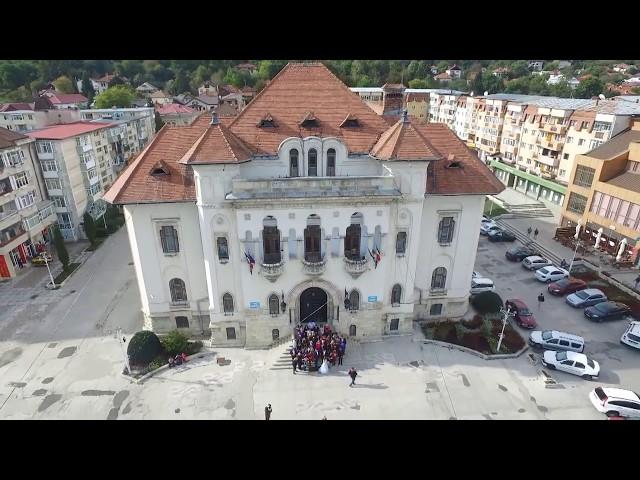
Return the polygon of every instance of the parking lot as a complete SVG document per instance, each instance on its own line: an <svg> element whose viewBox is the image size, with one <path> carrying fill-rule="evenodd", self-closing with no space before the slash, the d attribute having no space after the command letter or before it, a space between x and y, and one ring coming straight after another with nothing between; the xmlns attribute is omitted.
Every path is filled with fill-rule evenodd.
<svg viewBox="0 0 640 480"><path fill-rule="evenodd" d="M574 392L583 396L585 405L590 405L587 396L588 392L598 385L608 386L637 391L640 390L640 352L620 344L620 338L627 326L627 320L617 320L600 323L593 322L585 318L582 309L575 309L566 304L564 297L554 297L547 292L547 285L537 280L532 272L523 268L519 262L511 262L505 259L505 251L514 246L520 245L519 242L491 243L482 235L479 244L475 270L494 281L497 293L505 300L512 298L518 298L524 301L535 315L539 329L554 329L582 336L586 342L585 354L600 363L601 371L599 379L590 382L563 372L552 372L553 378ZM541 293L545 294L545 302L538 306L537 296ZM528 331L516 326L527 339Z"/></svg>

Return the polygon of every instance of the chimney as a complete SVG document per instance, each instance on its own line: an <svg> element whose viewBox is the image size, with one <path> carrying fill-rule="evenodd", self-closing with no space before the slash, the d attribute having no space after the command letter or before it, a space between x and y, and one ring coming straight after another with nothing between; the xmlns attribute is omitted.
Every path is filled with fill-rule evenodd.
<svg viewBox="0 0 640 480"><path fill-rule="evenodd" d="M211 125L217 125L219 122L218 116L216 111L213 111L212 114L212 118L210 124Z"/></svg>
<svg viewBox="0 0 640 480"><path fill-rule="evenodd" d="M391 115L392 116L402 114L404 103L404 92L406 88L403 84L386 84L382 86L383 92L383 116Z"/></svg>

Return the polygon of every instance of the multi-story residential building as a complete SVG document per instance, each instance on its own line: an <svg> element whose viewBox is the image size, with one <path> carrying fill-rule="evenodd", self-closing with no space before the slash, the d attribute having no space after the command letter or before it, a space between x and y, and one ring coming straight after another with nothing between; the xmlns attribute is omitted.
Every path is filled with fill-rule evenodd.
<svg viewBox="0 0 640 480"><path fill-rule="evenodd" d="M186 106L176 103L171 103L173 104L159 105L156 110L165 124L174 125L190 125L201 112Z"/></svg>
<svg viewBox="0 0 640 480"><path fill-rule="evenodd" d="M53 90L47 90L42 93L41 97L46 97L49 101L54 109L59 110L73 109L88 108L88 100L83 94L63 94Z"/></svg>
<svg viewBox="0 0 640 480"><path fill-rule="evenodd" d="M428 108L429 102L429 91L420 91L417 89L405 89L405 104L409 117L427 123L429 114Z"/></svg>
<svg viewBox="0 0 640 480"><path fill-rule="evenodd" d="M511 164L515 164L518 156L518 152L522 130L522 125L524 118L524 112L526 105L519 103L509 102L507 105L503 123L501 141L499 150L502 161Z"/></svg>
<svg viewBox="0 0 640 480"><path fill-rule="evenodd" d="M34 141L23 134L0 128L0 278L10 278L15 276L17 271L28 264L29 259L41 252L38 246L51 240L48 228L57 220L52 202L45 199L38 171L35 166L30 147Z"/></svg>
<svg viewBox="0 0 640 480"><path fill-rule="evenodd" d="M429 122L434 123L443 123L453 130L455 129L455 114L457 99L465 93L453 90L444 90L440 89L430 93L429 110Z"/></svg>
<svg viewBox="0 0 640 480"><path fill-rule="evenodd" d="M463 71L460 67L455 64L447 68L446 73L453 79L458 79L462 78Z"/></svg>
<svg viewBox="0 0 640 480"><path fill-rule="evenodd" d="M85 237L84 231L80 228L85 211L101 199L103 193L112 183L115 177L113 158L117 153L112 144L110 129L116 125L112 123L92 122L83 121L69 124L52 126L28 132L29 136L36 140L35 148L49 198L54 202L58 220L58 224L65 239L75 241Z"/></svg>
<svg viewBox="0 0 640 480"><path fill-rule="evenodd" d="M562 226L581 226L581 235L585 242L594 245L598 231L602 229L600 246L614 255L629 253L637 266L640 262L640 134L640 119L633 119L630 123L630 127L588 153L577 155L571 173L567 194L562 213ZM619 246L622 241L626 242L626 247Z"/></svg>
<svg viewBox="0 0 640 480"><path fill-rule="evenodd" d="M487 161L488 157L494 156L500 152L502 130L507 109L508 100L491 96L484 98L483 106L478 111L475 134L475 145L479 152L481 160Z"/></svg>
<svg viewBox="0 0 640 480"><path fill-rule="evenodd" d="M157 90L149 95L150 100L157 106L162 105L168 104L172 103L173 99L170 95L166 94L163 90Z"/></svg>
<svg viewBox="0 0 640 480"><path fill-rule="evenodd" d="M80 120L80 111L68 109L62 110L54 110L45 99L39 99L32 103L16 103L0 104L0 128L5 128L17 132L24 132L59 123L68 123Z"/></svg>
<svg viewBox="0 0 640 480"><path fill-rule="evenodd" d="M454 318L465 314L485 195L499 193L504 187L452 131L444 126L411 121L406 112L394 124L376 113L322 64L288 64L234 120L227 124L201 116L190 126L165 126L150 145L122 173L104 198L114 204L123 205L140 293L146 327L162 333L178 327L194 333L210 331L213 345L263 347L290 333L295 325L312 321L330 324L340 333L354 337L369 337L411 331L413 318ZM386 88L386 111L390 116L402 106L401 88Z"/></svg>

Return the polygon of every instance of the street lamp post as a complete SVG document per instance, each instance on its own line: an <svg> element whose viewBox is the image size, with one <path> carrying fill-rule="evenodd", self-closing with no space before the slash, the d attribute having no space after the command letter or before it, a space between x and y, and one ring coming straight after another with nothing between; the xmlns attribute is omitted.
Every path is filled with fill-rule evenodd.
<svg viewBox="0 0 640 480"><path fill-rule="evenodd" d="M116 327L116 337L120 346L123 355L125 367L128 372L131 376L132 372L129 362L128 356L124 347L126 340L120 327Z"/></svg>
<svg viewBox="0 0 640 480"><path fill-rule="evenodd" d="M501 308L501 312L503 315L503 324L499 339L499 341L497 347L497 353L499 353L504 336L504 332L507 322L508 318L514 315L514 313L512 313L509 307L506 311L504 308Z"/></svg>
<svg viewBox="0 0 640 480"><path fill-rule="evenodd" d="M569 273L570 274L571 274L571 270L576 256L578 247L580 246L580 242L579 237L582 221L582 219L579 219L577 223L576 228L576 232L574 236L574 237L576 241L576 246L568 269Z"/></svg>
<svg viewBox="0 0 640 480"><path fill-rule="evenodd" d="M53 288L55 288L55 282L50 269L47 257L47 253L46 251L42 253L41 254L41 255L44 260L50 277L51 283Z"/></svg>

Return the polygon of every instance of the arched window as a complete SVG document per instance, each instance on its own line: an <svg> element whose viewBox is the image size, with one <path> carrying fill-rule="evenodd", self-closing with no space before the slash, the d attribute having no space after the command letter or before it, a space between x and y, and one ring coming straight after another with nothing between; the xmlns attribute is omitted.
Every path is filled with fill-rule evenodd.
<svg viewBox="0 0 640 480"><path fill-rule="evenodd" d="M391 294L391 303L394 307L395 306L399 305L401 302L401 285L397 284L393 286Z"/></svg>
<svg viewBox="0 0 640 480"><path fill-rule="evenodd" d="M317 176L317 150L315 149L310 149L308 153L308 176Z"/></svg>
<svg viewBox="0 0 640 480"><path fill-rule="evenodd" d="M270 315L278 315L279 313L279 300L277 295L275 294L271 294L268 301L269 307L269 311Z"/></svg>
<svg viewBox="0 0 640 480"><path fill-rule="evenodd" d="M234 306L233 299L232 295L229 293L225 293L223 296L223 310L225 315L228 315L233 314L234 310Z"/></svg>
<svg viewBox="0 0 640 480"><path fill-rule="evenodd" d="M171 298L172 303L184 303L188 301L187 296L186 287L184 281L178 278L172 278L169 283Z"/></svg>
<svg viewBox="0 0 640 480"><path fill-rule="evenodd" d="M307 262L322 262L321 241L321 220L318 215L312 214L307 219L307 226L304 231L304 257Z"/></svg>
<svg viewBox="0 0 640 480"><path fill-rule="evenodd" d="M290 163L290 177L298 177L299 175L299 163L298 156L299 158L299 153L297 149L292 149L289 151Z"/></svg>
<svg viewBox="0 0 640 480"><path fill-rule="evenodd" d="M352 290L350 294L349 295L350 307L350 311L354 312L359 310L360 297L358 292L356 290Z"/></svg>
<svg viewBox="0 0 640 480"><path fill-rule="evenodd" d="M407 235L406 232L399 232L397 233L396 244L396 254L400 255L404 255L406 252Z"/></svg>
<svg viewBox="0 0 640 480"><path fill-rule="evenodd" d="M434 290L445 289L447 272L446 268L442 267L437 267L433 272L432 276L431 289Z"/></svg>
<svg viewBox="0 0 640 480"><path fill-rule="evenodd" d="M361 235L363 216L361 213L354 213L351 217L351 225L346 229L345 242L345 256L350 260L362 260L361 249Z"/></svg>
<svg viewBox="0 0 640 480"><path fill-rule="evenodd" d="M178 253L179 249L178 234L176 228L172 226L162 226L160 230L160 236L162 248L164 253Z"/></svg>
<svg viewBox="0 0 640 480"><path fill-rule="evenodd" d="M438 238L438 242L441 244L449 244L453 241L453 237L455 222L453 217L444 217L439 221Z"/></svg>
<svg viewBox="0 0 640 480"><path fill-rule="evenodd" d="M326 175L329 176L335 176L336 174L336 153L335 149L332 148L327 150L327 171Z"/></svg>
<svg viewBox="0 0 640 480"><path fill-rule="evenodd" d="M277 264L281 262L281 256L280 233L277 227L277 220L272 216L267 216L263 221L263 230L262 234L263 238L264 264Z"/></svg>
<svg viewBox="0 0 640 480"><path fill-rule="evenodd" d="M219 260L222 262L225 262L229 260L229 256L228 243L226 237L218 237L216 240Z"/></svg>

